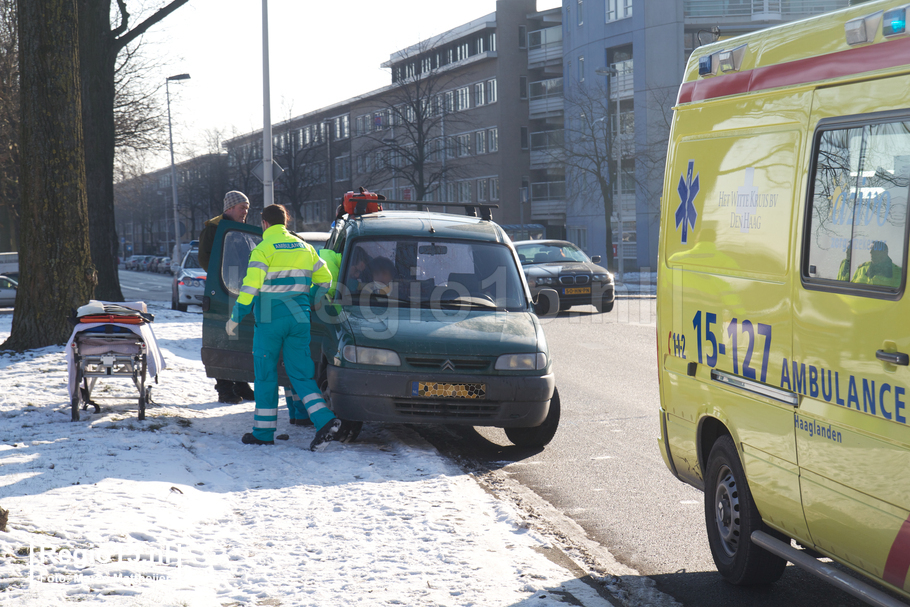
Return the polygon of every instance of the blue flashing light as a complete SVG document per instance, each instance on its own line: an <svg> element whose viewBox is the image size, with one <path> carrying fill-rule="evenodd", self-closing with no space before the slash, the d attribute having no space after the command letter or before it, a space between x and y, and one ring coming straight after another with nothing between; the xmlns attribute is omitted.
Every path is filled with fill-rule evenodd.
<svg viewBox="0 0 910 607"><path fill-rule="evenodd" d="M710 74L714 72L712 64L713 60L712 55L707 55L699 58L699 75L702 76Z"/></svg>
<svg viewBox="0 0 910 607"><path fill-rule="evenodd" d="M885 12L883 16L883 35L887 37L906 33L906 8L899 8L891 10Z"/></svg>

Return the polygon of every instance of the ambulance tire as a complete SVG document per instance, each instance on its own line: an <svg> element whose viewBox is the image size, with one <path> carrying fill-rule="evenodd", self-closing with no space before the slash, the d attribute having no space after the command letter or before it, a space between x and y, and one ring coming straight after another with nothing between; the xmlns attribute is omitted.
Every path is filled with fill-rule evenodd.
<svg viewBox="0 0 910 607"><path fill-rule="evenodd" d="M781 577L788 562L755 544L750 540L752 532L761 530L777 538L785 537L764 525L751 494L733 439L728 435L723 435L715 442L710 452L705 479L705 512L707 533L712 554L717 570L730 583L743 586L772 584Z"/></svg>
<svg viewBox="0 0 910 607"><path fill-rule="evenodd" d="M547 445L554 437L559 423L561 407L558 390L554 389L553 395L550 401L549 411L543 423L536 427L523 427L503 428L507 437L515 446L530 448L541 448Z"/></svg>

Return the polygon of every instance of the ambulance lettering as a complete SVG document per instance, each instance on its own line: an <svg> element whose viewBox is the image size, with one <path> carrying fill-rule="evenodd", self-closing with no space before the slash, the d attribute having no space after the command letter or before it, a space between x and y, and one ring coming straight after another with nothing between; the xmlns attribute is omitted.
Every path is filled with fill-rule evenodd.
<svg viewBox="0 0 910 607"><path fill-rule="evenodd" d="M819 398L825 401L907 425L905 395L907 390L902 386L881 381L877 386L875 380L846 374L783 358L780 383L780 388L813 398Z"/></svg>

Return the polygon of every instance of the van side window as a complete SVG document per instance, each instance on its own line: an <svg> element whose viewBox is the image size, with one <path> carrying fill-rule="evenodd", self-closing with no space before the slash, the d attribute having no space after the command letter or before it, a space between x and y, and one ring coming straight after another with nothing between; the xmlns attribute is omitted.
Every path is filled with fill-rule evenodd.
<svg viewBox="0 0 910 607"><path fill-rule="evenodd" d="M907 258L908 185L910 181L910 121L867 124L830 129L820 128L816 133L814 151L814 171L806 236L803 275L807 282L867 291L871 293L898 293L902 287Z"/></svg>
<svg viewBox="0 0 910 607"><path fill-rule="evenodd" d="M246 273L251 252L262 240L261 236L236 230L226 232L223 243L221 273L223 282L228 293L235 298L238 294Z"/></svg>

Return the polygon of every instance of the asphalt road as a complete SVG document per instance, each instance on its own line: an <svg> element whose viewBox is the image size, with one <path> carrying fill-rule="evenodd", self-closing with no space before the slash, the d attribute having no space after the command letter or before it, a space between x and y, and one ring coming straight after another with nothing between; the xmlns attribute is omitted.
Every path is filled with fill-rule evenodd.
<svg viewBox="0 0 910 607"><path fill-rule="evenodd" d="M620 300L614 313L598 315L591 306L549 321L545 329L553 359L562 405L562 421L553 442L541 452L513 447L501 430L480 428L476 430L433 427L421 432L440 449L472 470L503 470L581 525L591 537L608 549L619 561L654 579L659 589L690 607L756 607L799 605L803 607L859 607L864 603L791 565L777 584L762 588L739 588L724 582L715 569L705 533L703 493L675 479L664 464L657 447L659 425L656 413L659 402L653 298Z"/></svg>
<svg viewBox="0 0 910 607"><path fill-rule="evenodd" d="M125 300L130 301L138 300L149 301L170 301L172 292L173 276L166 274L130 271L119 269L121 289Z"/></svg>

